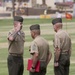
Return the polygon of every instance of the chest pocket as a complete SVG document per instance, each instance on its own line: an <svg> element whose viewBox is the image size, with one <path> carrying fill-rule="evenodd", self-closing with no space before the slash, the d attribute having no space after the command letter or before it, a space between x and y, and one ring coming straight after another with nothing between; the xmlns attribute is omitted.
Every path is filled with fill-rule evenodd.
<svg viewBox="0 0 75 75"><path fill-rule="evenodd" d="M17 34L16 38L15 39L16 43L17 41L20 42L22 41L25 42L25 36L22 34Z"/></svg>

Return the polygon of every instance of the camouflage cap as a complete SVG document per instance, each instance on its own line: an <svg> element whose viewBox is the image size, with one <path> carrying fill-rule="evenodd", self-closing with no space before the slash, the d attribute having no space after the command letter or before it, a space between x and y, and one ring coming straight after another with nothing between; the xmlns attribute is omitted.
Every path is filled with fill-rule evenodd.
<svg viewBox="0 0 75 75"><path fill-rule="evenodd" d="M23 22L23 18L20 16L14 16L14 21L16 21Z"/></svg>
<svg viewBox="0 0 75 75"><path fill-rule="evenodd" d="M62 18L56 18L52 20L52 24L55 25L57 23L62 23Z"/></svg>
<svg viewBox="0 0 75 75"><path fill-rule="evenodd" d="M30 30L40 30L40 25L38 24L34 24L36 25L31 25L30 28Z"/></svg>

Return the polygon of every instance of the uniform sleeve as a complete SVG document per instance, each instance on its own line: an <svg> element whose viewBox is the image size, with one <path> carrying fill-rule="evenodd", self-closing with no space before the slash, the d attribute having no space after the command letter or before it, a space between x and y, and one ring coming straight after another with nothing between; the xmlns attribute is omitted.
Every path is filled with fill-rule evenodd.
<svg viewBox="0 0 75 75"><path fill-rule="evenodd" d="M54 42L54 47L56 48L60 48L58 49L62 48L59 46L61 46L60 39L58 35L55 35Z"/></svg>
<svg viewBox="0 0 75 75"><path fill-rule="evenodd" d="M48 47L47 51L48 49L47 54L48 56L50 52L49 42L48 45L47 49Z"/></svg>
<svg viewBox="0 0 75 75"><path fill-rule="evenodd" d="M17 32L12 29L8 34L8 39L11 35L15 40L15 36L16 37L18 32Z"/></svg>
<svg viewBox="0 0 75 75"><path fill-rule="evenodd" d="M30 53L38 53L38 47L36 43L34 42L32 42L31 45L30 49Z"/></svg>
<svg viewBox="0 0 75 75"><path fill-rule="evenodd" d="M23 41L25 42L25 33L23 31L21 32Z"/></svg>
<svg viewBox="0 0 75 75"><path fill-rule="evenodd" d="M71 56L72 44L71 40L70 38L69 48L69 52L70 56Z"/></svg>
<svg viewBox="0 0 75 75"><path fill-rule="evenodd" d="M10 38L8 37L12 35L11 31L10 31L7 36L7 38Z"/></svg>

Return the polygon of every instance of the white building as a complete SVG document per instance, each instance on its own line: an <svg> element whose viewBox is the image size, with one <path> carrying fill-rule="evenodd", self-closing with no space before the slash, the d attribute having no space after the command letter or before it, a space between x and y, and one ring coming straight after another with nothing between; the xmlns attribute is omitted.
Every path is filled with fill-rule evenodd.
<svg viewBox="0 0 75 75"><path fill-rule="evenodd" d="M55 8L55 4L53 3L58 2L68 2L72 1L73 3L73 0L46 0L46 4L52 8ZM36 0L37 5L38 4L42 4L42 0ZM33 0L31 0L31 1L32 1Z"/></svg>
<svg viewBox="0 0 75 75"><path fill-rule="evenodd" d="M53 8L55 7L54 2L55 4L55 0L46 0L47 7L48 6L49 6ZM37 0L38 5L39 4L42 4L42 0Z"/></svg>
<svg viewBox="0 0 75 75"><path fill-rule="evenodd" d="M41 5L42 4L42 0L28 0L28 2L23 2L21 6L24 7L29 7L30 8L37 4ZM69 1L67 2L72 1L74 0L45 0L46 2L46 4L47 6L52 8L53 10L55 8L55 4L53 3L58 2L65 2ZM4 8L3 9L7 7L12 7L12 0L0 0L0 2L4 2L3 1L5 2L5 6L4 3L2 7L1 5L0 8ZM18 4L18 3L17 2L17 4Z"/></svg>

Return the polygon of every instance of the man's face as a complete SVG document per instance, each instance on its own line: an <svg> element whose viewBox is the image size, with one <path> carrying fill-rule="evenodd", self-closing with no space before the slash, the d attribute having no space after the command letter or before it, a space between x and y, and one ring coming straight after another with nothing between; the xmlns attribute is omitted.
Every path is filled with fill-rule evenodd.
<svg viewBox="0 0 75 75"><path fill-rule="evenodd" d="M53 25L54 31L57 32L57 26L55 25Z"/></svg>
<svg viewBox="0 0 75 75"><path fill-rule="evenodd" d="M34 40L34 35L35 35L33 31L31 31L31 36Z"/></svg>
<svg viewBox="0 0 75 75"><path fill-rule="evenodd" d="M21 22L15 21L14 22L14 27L16 27L21 26Z"/></svg>

